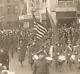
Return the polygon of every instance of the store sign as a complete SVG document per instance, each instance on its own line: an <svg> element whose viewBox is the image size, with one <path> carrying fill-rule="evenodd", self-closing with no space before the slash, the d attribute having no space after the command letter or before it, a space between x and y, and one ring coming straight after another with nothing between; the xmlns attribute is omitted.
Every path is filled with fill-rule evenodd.
<svg viewBox="0 0 80 74"><path fill-rule="evenodd" d="M19 18L19 20L30 19L33 17L29 15L30 16L24 15L20 15Z"/></svg>
<svg viewBox="0 0 80 74"><path fill-rule="evenodd" d="M31 19L32 19L32 15L20 15L19 18L19 20ZM37 19L41 18L39 17L41 16L36 16Z"/></svg>

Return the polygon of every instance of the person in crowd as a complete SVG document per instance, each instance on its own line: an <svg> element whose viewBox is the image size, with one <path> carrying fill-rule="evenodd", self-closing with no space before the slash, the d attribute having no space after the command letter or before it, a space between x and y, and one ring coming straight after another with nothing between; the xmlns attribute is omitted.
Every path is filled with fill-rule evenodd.
<svg viewBox="0 0 80 74"><path fill-rule="evenodd" d="M70 59L72 55L73 49L73 47L71 43L69 43L66 48L66 55L67 63L70 69L71 69L72 65L74 62Z"/></svg>
<svg viewBox="0 0 80 74"><path fill-rule="evenodd" d="M4 49L0 49L0 63L2 63L2 67L3 66L7 67L5 68L9 70L9 56L8 51L7 51Z"/></svg>
<svg viewBox="0 0 80 74"><path fill-rule="evenodd" d="M18 43L17 36L16 38L14 31L10 36L10 50L9 48L12 59L14 56L14 52L15 54Z"/></svg>
<svg viewBox="0 0 80 74"><path fill-rule="evenodd" d="M55 67L56 71L60 71L61 73L61 70L66 58L65 59L65 55L64 55L62 46L58 44L55 49Z"/></svg>
<svg viewBox="0 0 80 74"><path fill-rule="evenodd" d="M28 54L29 52L28 56L29 64L31 65L31 69L34 62L34 60L32 58L35 53L40 50L39 47L41 47L37 44L39 43L37 43L34 41L33 41L31 46L29 48Z"/></svg>
<svg viewBox="0 0 80 74"><path fill-rule="evenodd" d="M23 62L25 59L25 57L27 49L27 42L26 38L25 38L21 40L21 49L19 55L19 61L21 65L22 66L23 66Z"/></svg>
<svg viewBox="0 0 80 74"><path fill-rule="evenodd" d="M73 45L76 45L76 40L77 42L79 38L79 34L76 29L75 29L73 33Z"/></svg>
<svg viewBox="0 0 80 74"><path fill-rule="evenodd" d="M38 58L35 60L34 58L33 69L33 74L50 74L49 71L48 65L49 66L45 58L45 56L44 52L39 53L36 57ZM39 57L37 57L37 56L38 56Z"/></svg>

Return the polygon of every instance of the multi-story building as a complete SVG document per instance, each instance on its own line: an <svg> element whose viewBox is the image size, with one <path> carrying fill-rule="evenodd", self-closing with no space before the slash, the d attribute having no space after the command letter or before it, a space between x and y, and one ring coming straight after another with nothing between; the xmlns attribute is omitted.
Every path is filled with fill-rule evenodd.
<svg viewBox="0 0 80 74"><path fill-rule="evenodd" d="M58 24L56 23L65 24L63 23L68 24L73 23L74 20L76 20L76 5L77 1L75 0L47 0L47 7L48 5L47 9L48 8L51 15L55 23Z"/></svg>
<svg viewBox="0 0 80 74"><path fill-rule="evenodd" d="M8 25L13 23L17 21L18 21L18 20L20 13L20 8L19 4L20 0L0 0L0 21L2 22L3 26L8 27L12 25ZM7 25L7 23L8 23L8 24Z"/></svg>
<svg viewBox="0 0 80 74"><path fill-rule="evenodd" d="M56 22L61 22L66 20L68 21L68 19L74 20L73 19L75 19L76 16L76 0L36 0L34 1L34 0L28 0L28 11L30 13L31 12L31 8L33 9L36 9L40 14L42 14L42 16L45 15L46 12L46 7L50 13L53 18L56 24ZM34 6L34 5L36 5ZM37 3L37 4L36 3ZM33 5L32 5L33 4ZM31 7L32 6L32 7ZM64 20L63 20L64 19Z"/></svg>
<svg viewBox="0 0 80 74"><path fill-rule="evenodd" d="M80 0L40 0L40 12L42 15L43 19L44 19L43 15L45 15L46 11L45 13L46 9L47 8L55 23L55 24L59 24L57 23L62 24L71 24L77 21L78 18L80 18L79 16L80 14Z"/></svg>
<svg viewBox="0 0 80 74"><path fill-rule="evenodd" d="M4 4L3 0L0 0L0 30L2 27L2 22L4 19L4 13L5 13L3 9L4 9Z"/></svg>
<svg viewBox="0 0 80 74"><path fill-rule="evenodd" d="M9 20L14 21L18 18L15 16L19 16L20 12L19 4L19 0L5 0L6 12L6 14L5 14L8 19ZM12 19L11 20L11 18L12 18Z"/></svg>
<svg viewBox="0 0 80 74"><path fill-rule="evenodd" d="M77 0L77 6L76 4L77 10L76 12L77 16L77 23L80 24L80 0Z"/></svg>
<svg viewBox="0 0 80 74"><path fill-rule="evenodd" d="M0 16L1 18L4 14L3 10L4 6L3 0L0 0Z"/></svg>
<svg viewBox="0 0 80 74"><path fill-rule="evenodd" d="M58 0L58 2L56 8L56 17L57 21L56 22L60 24L66 24L70 26L72 24L74 23L72 22L76 22L76 0Z"/></svg>
<svg viewBox="0 0 80 74"><path fill-rule="evenodd" d="M20 14L19 20L25 21L24 22L24 26L26 22L26 28L28 24L30 28L31 27L33 26L32 13L35 12L36 18L40 20L40 0L24 0L24 3L27 8L24 10L27 10L27 14ZM23 6L24 6L24 5L23 4Z"/></svg>
<svg viewBox="0 0 80 74"><path fill-rule="evenodd" d="M4 0L6 1L0 0L0 1L4 1L2 2L4 3L0 2L0 7L1 5L0 10L3 5L4 9L4 14L2 10L2 12L0 12L0 15L5 15L6 17L6 21L14 21L18 19L19 17L19 15L26 15L26 17L24 17L28 20L33 18L31 17L32 15L32 11L34 11L36 16L38 16L39 19L44 20L45 20L46 12L46 8L47 8L55 23L55 24L59 23L62 24L66 23L67 24L73 23L74 20L75 22L77 18L79 15L79 9L80 3L79 5L79 0ZM76 12L77 14L78 16L76 16ZM26 7L26 8L23 7L27 6ZM24 12L25 10L25 14Z"/></svg>

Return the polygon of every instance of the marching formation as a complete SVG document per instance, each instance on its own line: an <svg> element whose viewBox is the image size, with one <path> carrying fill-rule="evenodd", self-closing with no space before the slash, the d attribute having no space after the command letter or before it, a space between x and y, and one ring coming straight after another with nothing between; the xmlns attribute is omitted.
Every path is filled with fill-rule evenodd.
<svg viewBox="0 0 80 74"><path fill-rule="evenodd" d="M46 11L47 21L47 22L43 24L44 23L39 22L36 18L34 14L32 14L33 16L33 27L28 29L23 29L25 28L15 30L9 29L0 30L0 71L3 72L5 70L9 70L9 66L10 58L14 58L15 53L19 54L18 55L18 60L21 65L21 67L24 67L24 65L23 63L26 58L25 58L27 55L29 63L33 72L33 74L50 74L50 72L49 67L54 65L56 71L62 71L62 67L65 63L67 65L70 70L74 67L77 69L80 69L80 36L79 31L80 33L80 29L78 26L77 28L71 25L70 26L66 26L69 24L63 24L60 28L59 25L55 25L53 20L50 18L49 17L48 11ZM52 28L52 26L53 24L54 28Z"/></svg>
<svg viewBox="0 0 80 74"><path fill-rule="evenodd" d="M34 35L33 34L33 29L25 30L11 30L3 31L5 30L0 31L0 55L1 59L0 60L0 66L2 71L2 67L6 69L9 69L9 57L10 55L13 59L15 53L19 54L18 61L20 62L21 66L25 67L23 63L25 59L26 55L26 52L28 57L29 63L31 66L33 73L34 74L49 74L49 66L54 64L51 63L54 63L55 68L56 72L57 70L61 71L61 69L65 62L66 66L67 64L69 69L73 68L73 65L75 65L76 69L80 69L80 51L79 34L79 27L78 29L74 28L59 28L58 31L59 37L58 41L54 42L53 41L54 34L53 36L51 30L48 31L48 32L43 39L36 39Z"/></svg>

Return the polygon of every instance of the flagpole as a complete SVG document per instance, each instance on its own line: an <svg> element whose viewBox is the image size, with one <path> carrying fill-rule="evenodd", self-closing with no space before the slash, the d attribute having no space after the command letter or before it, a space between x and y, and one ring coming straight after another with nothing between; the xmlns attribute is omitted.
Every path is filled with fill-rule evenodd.
<svg viewBox="0 0 80 74"><path fill-rule="evenodd" d="M52 36L53 38L53 33L52 34L51 41L51 45L53 45L53 39ZM47 22L47 6L46 8L46 24ZM53 28L51 29L52 31L53 32Z"/></svg>

